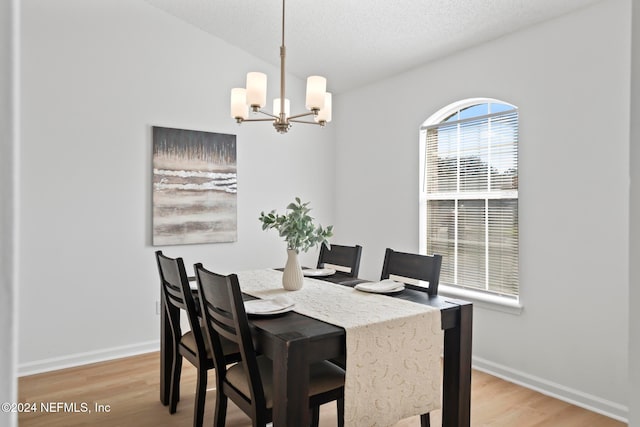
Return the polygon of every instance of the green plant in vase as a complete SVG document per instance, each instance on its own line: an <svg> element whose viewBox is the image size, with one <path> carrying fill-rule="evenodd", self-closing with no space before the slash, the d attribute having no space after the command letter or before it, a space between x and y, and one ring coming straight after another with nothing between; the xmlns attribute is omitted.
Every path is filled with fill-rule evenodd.
<svg viewBox="0 0 640 427"><path fill-rule="evenodd" d="M300 251L306 252L311 248L323 244L329 245L328 239L333 235L333 226L328 226L324 229L321 225L315 226L314 219L310 214L309 202L302 203L300 198L296 196L295 201L287 206L285 214L278 214L273 210L267 214L261 212L259 219L262 223L262 230L276 229L281 237L287 242L287 250L288 256L283 275L283 287L288 290L297 290L302 287L303 279L302 270L297 256Z"/></svg>

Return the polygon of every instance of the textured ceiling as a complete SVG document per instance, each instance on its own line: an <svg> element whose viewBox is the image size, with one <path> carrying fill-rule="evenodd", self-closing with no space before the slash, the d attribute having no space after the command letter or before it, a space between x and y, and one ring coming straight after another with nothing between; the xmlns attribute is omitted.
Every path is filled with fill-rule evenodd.
<svg viewBox="0 0 640 427"><path fill-rule="evenodd" d="M315 74L324 75L328 80L328 90L338 93L370 83L451 53L586 6L600 0L321 0L289 0L286 4L286 23L287 71L301 78ZM280 0L145 0L150 4L279 67L279 47L281 43L281 22L282 4Z"/></svg>

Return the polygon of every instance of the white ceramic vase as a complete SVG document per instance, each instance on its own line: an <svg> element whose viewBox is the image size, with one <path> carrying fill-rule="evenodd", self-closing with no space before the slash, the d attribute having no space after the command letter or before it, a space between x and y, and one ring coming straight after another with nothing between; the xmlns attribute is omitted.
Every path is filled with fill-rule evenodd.
<svg viewBox="0 0 640 427"><path fill-rule="evenodd" d="M282 281L284 289L292 291L298 290L302 288L304 278L296 250L288 249L287 252L288 258L283 272Z"/></svg>

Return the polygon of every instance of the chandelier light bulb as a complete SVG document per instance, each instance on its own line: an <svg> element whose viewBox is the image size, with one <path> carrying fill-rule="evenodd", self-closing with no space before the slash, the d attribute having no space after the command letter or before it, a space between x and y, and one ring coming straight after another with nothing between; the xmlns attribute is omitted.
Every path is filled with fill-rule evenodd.
<svg viewBox="0 0 640 427"><path fill-rule="evenodd" d="M321 110L324 106L326 90L326 78L319 76L309 76L307 79L306 102L306 108L311 111L314 110Z"/></svg>
<svg viewBox="0 0 640 427"><path fill-rule="evenodd" d="M246 79L247 104L253 108L263 108L266 104L267 78L266 74L259 72L249 72Z"/></svg>
<svg viewBox="0 0 640 427"><path fill-rule="evenodd" d="M246 97L246 88L234 88L231 90L230 107L231 113L231 117L235 119L240 119L245 120L248 116L248 107Z"/></svg>
<svg viewBox="0 0 640 427"><path fill-rule="evenodd" d="M324 107L318 113L315 120L320 123L324 122L325 123L331 122L332 118L332 94L326 91L325 96Z"/></svg>

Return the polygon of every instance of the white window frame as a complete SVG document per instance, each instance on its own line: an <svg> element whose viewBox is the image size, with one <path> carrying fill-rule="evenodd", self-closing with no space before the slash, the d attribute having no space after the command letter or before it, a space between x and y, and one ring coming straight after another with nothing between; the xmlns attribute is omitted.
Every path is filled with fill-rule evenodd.
<svg viewBox="0 0 640 427"><path fill-rule="evenodd" d="M511 103L492 98L470 98L449 104L432 115L421 125L419 133L419 160L420 164L419 171L419 237L420 253L426 254L427 240L426 207L428 201L425 182L426 154L426 128L443 122L451 113L474 105L486 103L497 103L509 105L518 108ZM439 287L439 294L471 301L477 306L512 314L520 314L523 308L520 297L515 297L493 294L488 292L478 291L468 288L449 286L440 282ZM489 199L513 198L513 194L509 197L503 196L487 195ZM440 197L447 200L455 200L443 193ZM466 197L457 192L455 201ZM474 193L469 199L477 199L480 193ZM514 196L518 199L518 190L513 190ZM432 201L437 197L431 196Z"/></svg>

